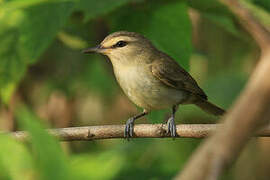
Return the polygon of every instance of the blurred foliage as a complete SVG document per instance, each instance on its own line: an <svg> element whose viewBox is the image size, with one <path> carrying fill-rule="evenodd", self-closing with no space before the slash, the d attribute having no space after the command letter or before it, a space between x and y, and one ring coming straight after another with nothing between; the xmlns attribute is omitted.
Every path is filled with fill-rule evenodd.
<svg viewBox="0 0 270 180"><path fill-rule="evenodd" d="M64 24L72 11L72 4L69 2L47 2L26 6L28 5L22 6L20 1L9 1L3 2L0 8L1 13L0 16L0 26L2 27L0 31L0 37L2 40L0 53L1 65L0 74L1 78L0 82L1 90L1 94L4 101L8 101L13 89L25 73L27 65L31 64L37 61L38 58L45 50L52 41L59 30Z"/></svg>
<svg viewBox="0 0 270 180"><path fill-rule="evenodd" d="M33 115L30 111L25 108L21 108L16 112L16 116L21 124L21 128L29 132L31 136L32 150L33 155L36 159L35 166L40 173L40 179L56 179L54 180L63 179L75 179L71 177L71 173L68 168L68 163L62 153L59 143L53 138L48 135L39 123L38 124L39 119Z"/></svg>
<svg viewBox="0 0 270 180"><path fill-rule="evenodd" d="M60 143L44 131L44 127L64 127L76 125L113 124L124 123L125 119L137 113L137 109L123 94L115 80L110 60L99 55L91 55L87 56L80 53L81 49L96 45L109 33L120 30L140 32L152 41L158 48L167 53L192 74L208 95L210 100L224 108L228 109L240 93L259 56L259 51L252 39L229 10L216 0L195 1L173 0L168 1L154 0L19 0L0 0L0 129L5 131L12 130L28 130L32 136L31 142L21 143L5 135L0 135L0 179L6 180L63 179L171 179L181 170L200 141L192 139L178 139L173 141L169 139L135 139L130 142L122 140L108 140L92 142L74 142ZM180 106L176 121L184 123L215 123L217 118L207 114L192 105ZM270 30L270 0L240 0L252 12ZM260 159L241 158L232 169L227 172L222 179L245 179L240 175L248 171L244 164L259 162L264 165L268 163L267 149L259 149L262 154ZM165 122L170 110L152 111L147 118L152 122ZM268 170L264 171L265 175L258 169L252 173L255 178L257 173L262 177L269 177ZM256 144L252 143L252 149L244 155L249 157L253 155ZM260 148L267 148L267 142L262 140ZM145 122L145 119L139 119L138 123Z"/></svg>
<svg viewBox="0 0 270 180"><path fill-rule="evenodd" d="M240 38L244 38L239 31L235 23L235 20L231 12L217 0L207 0L201 1L191 0L187 3L193 8L199 10L201 15L214 23L218 26L222 27L224 30Z"/></svg>
<svg viewBox="0 0 270 180"><path fill-rule="evenodd" d="M155 45L160 49L166 52L176 60L186 69L188 69L188 61L190 57L192 49L191 42L191 24L187 13L187 5L180 1L172 1L168 2L160 1L155 1L155 3L152 1L147 1L147 3L139 4L135 6L130 8L126 8L122 11L116 12L113 17L108 20L112 20L111 26L113 27L113 31L123 30L140 32L152 40ZM162 26L162 24L166 24L166 26ZM168 33L172 34L170 37Z"/></svg>
<svg viewBox="0 0 270 180"><path fill-rule="evenodd" d="M31 156L31 154L23 144L15 141L15 140L5 135L1 135L0 138L1 142L0 147L1 147L0 154L0 164L1 170L0 179L11 179L15 180L26 179L32 179L30 178L34 176L33 164L33 160Z"/></svg>

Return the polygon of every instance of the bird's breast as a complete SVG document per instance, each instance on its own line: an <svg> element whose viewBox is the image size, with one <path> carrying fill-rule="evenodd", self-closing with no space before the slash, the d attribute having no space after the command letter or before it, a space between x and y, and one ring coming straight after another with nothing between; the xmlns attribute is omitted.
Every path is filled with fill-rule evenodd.
<svg viewBox="0 0 270 180"><path fill-rule="evenodd" d="M178 104L186 98L187 94L184 92L174 89L170 88L162 83L161 81L154 77L149 67L148 68L146 64L144 67L137 66L131 67L133 66L125 66L123 67L119 66L114 68L114 72L117 80L126 95L137 105L147 110L158 109L168 108L176 104Z"/></svg>

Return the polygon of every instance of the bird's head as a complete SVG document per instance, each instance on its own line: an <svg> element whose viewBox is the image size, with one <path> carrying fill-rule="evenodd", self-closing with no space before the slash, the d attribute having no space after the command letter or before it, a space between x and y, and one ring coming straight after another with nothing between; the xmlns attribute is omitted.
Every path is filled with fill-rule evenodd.
<svg viewBox="0 0 270 180"><path fill-rule="evenodd" d="M106 37L99 45L93 48L89 48L83 51L85 53L100 53L108 56L114 65L115 64L124 64L128 63L129 64L133 64L134 61L147 61L152 52L155 48L153 46L150 41L143 36L134 32L120 31L111 34Z"/></svg>

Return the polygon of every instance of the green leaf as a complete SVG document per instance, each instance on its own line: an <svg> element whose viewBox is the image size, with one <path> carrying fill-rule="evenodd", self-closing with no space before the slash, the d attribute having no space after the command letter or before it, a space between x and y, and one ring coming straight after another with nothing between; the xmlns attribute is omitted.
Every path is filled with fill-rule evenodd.
<svg viewBox="0 0 270 180"><path fill-rule="evenodd" d="M5 135L0 135L0 168L1 166L0 175L0 179L24 180L29 180L34 179L34 175L33 170L34 168L32 158L30 154L22 143L16 141L10 137L9 137Z"/></svg>
<svg viewBox="0 0 270 180"><path fill-rule="evenodd" d="M22 5L21 1L9 1L1 5L0 10L0 37L1 41L0 48L0 96L1 100L7 103L12 93L11 89L15 89L16 85L23 76L28 65L34 63L41 54L48 46L56 35L58 31L62 28L72 11L73 7L71 2L59 2L52 3L48 1L44 1L35 5L29 3L29 7L26 3Z"/></svg>
<svg viewBox="0 0 270 180"><path fill-rule="evenodd" d="M35 160L36 165L42 179L47 180L72 179L72 177L69 170L68 163L61 149L60 145L57 140L48 134L38 122L40 121L39 119L25 108L21 108L16 114L17 118L19 119L19 123L22 128L30 133L32 146L33 148Z"/></svg>
<svg viewBox="0 0 270 180"><path fill-rule="evenodd" d="M89 154L82 154L74 156L73 155L71 165L73 168L73 172L77 173L81 178L90 179L100 179L104 180L109 179L113 179L120 171L123 168L124 164L124 158L121 154L110 150L108 151L101 152Z"/></svg>
<svg viewBox="0 0 270 180"><path fill-rule="evenodd" d="M165 52L171 56L177 61L186 69L188 69L189 59L192 51L191 36L191 23L188 14L187 10L188 10L187 6L184 2L178 1L146 1L148 2L132 6L130 5L121 9L121 11L113 12L113 17L109 19L111 22L111 26L113 31L125 30L129 31L133 31L141 33L151 40L159 49Z"/></svg>
<svg viewBox="0 0 270 180"><path fill-rule="evenodd" d="M85 16L85 19L83 20L87 21L96 17L100 15L105 14L119 7L128 2L130 1L128 0L79 0L75 9L76 10L83 11Z"/></svg>
<svg viewBox="0 0 270 180"><path fill-rule="evenodd" d="M127 0L108 0L104 1L96 0L63 0L59 1L55 0L50 1L42 0L25 0L23 1L17 0L2 2L0 9L0 36L1 40L0 49L0 95L1 101L8 103L10 97L17 84L26 72L28 65L36 62L38 58L45 50L52 41L61 28L64 26L71 13L75 10L84 11L87 20L109 12L129 1ZM80 43L79 46L83 46Z"/></svg>

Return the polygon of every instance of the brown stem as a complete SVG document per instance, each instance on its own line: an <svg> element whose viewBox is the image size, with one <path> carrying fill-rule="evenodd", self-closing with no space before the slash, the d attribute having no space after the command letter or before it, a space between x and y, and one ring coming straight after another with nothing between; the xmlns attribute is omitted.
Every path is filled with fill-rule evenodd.
<svg viewBox="0 0 270 180"><path fill-rule="evenodd" d="M65 141L73 141L78 140L76 141L86 140L84 141L95 140L107 139L118 138L124 138L124 125L105 125L101 126L94 126L76 127L53 129L49 129L48 132L60 140ZM178 134L177 138L203 138L207 136L218 128L223 125L213 124L183 124L181 125L177 125L177 134ZM170 136L166 132L166 126L163 124L139 124L134 126L134 138L165 138ZM7 133L12 136L19 140L24 140L28 139L29 133L22 131L13 132ZM270 136L270 127L268 127L263 129L256 134L257 136L266 137Z"/></svg>

